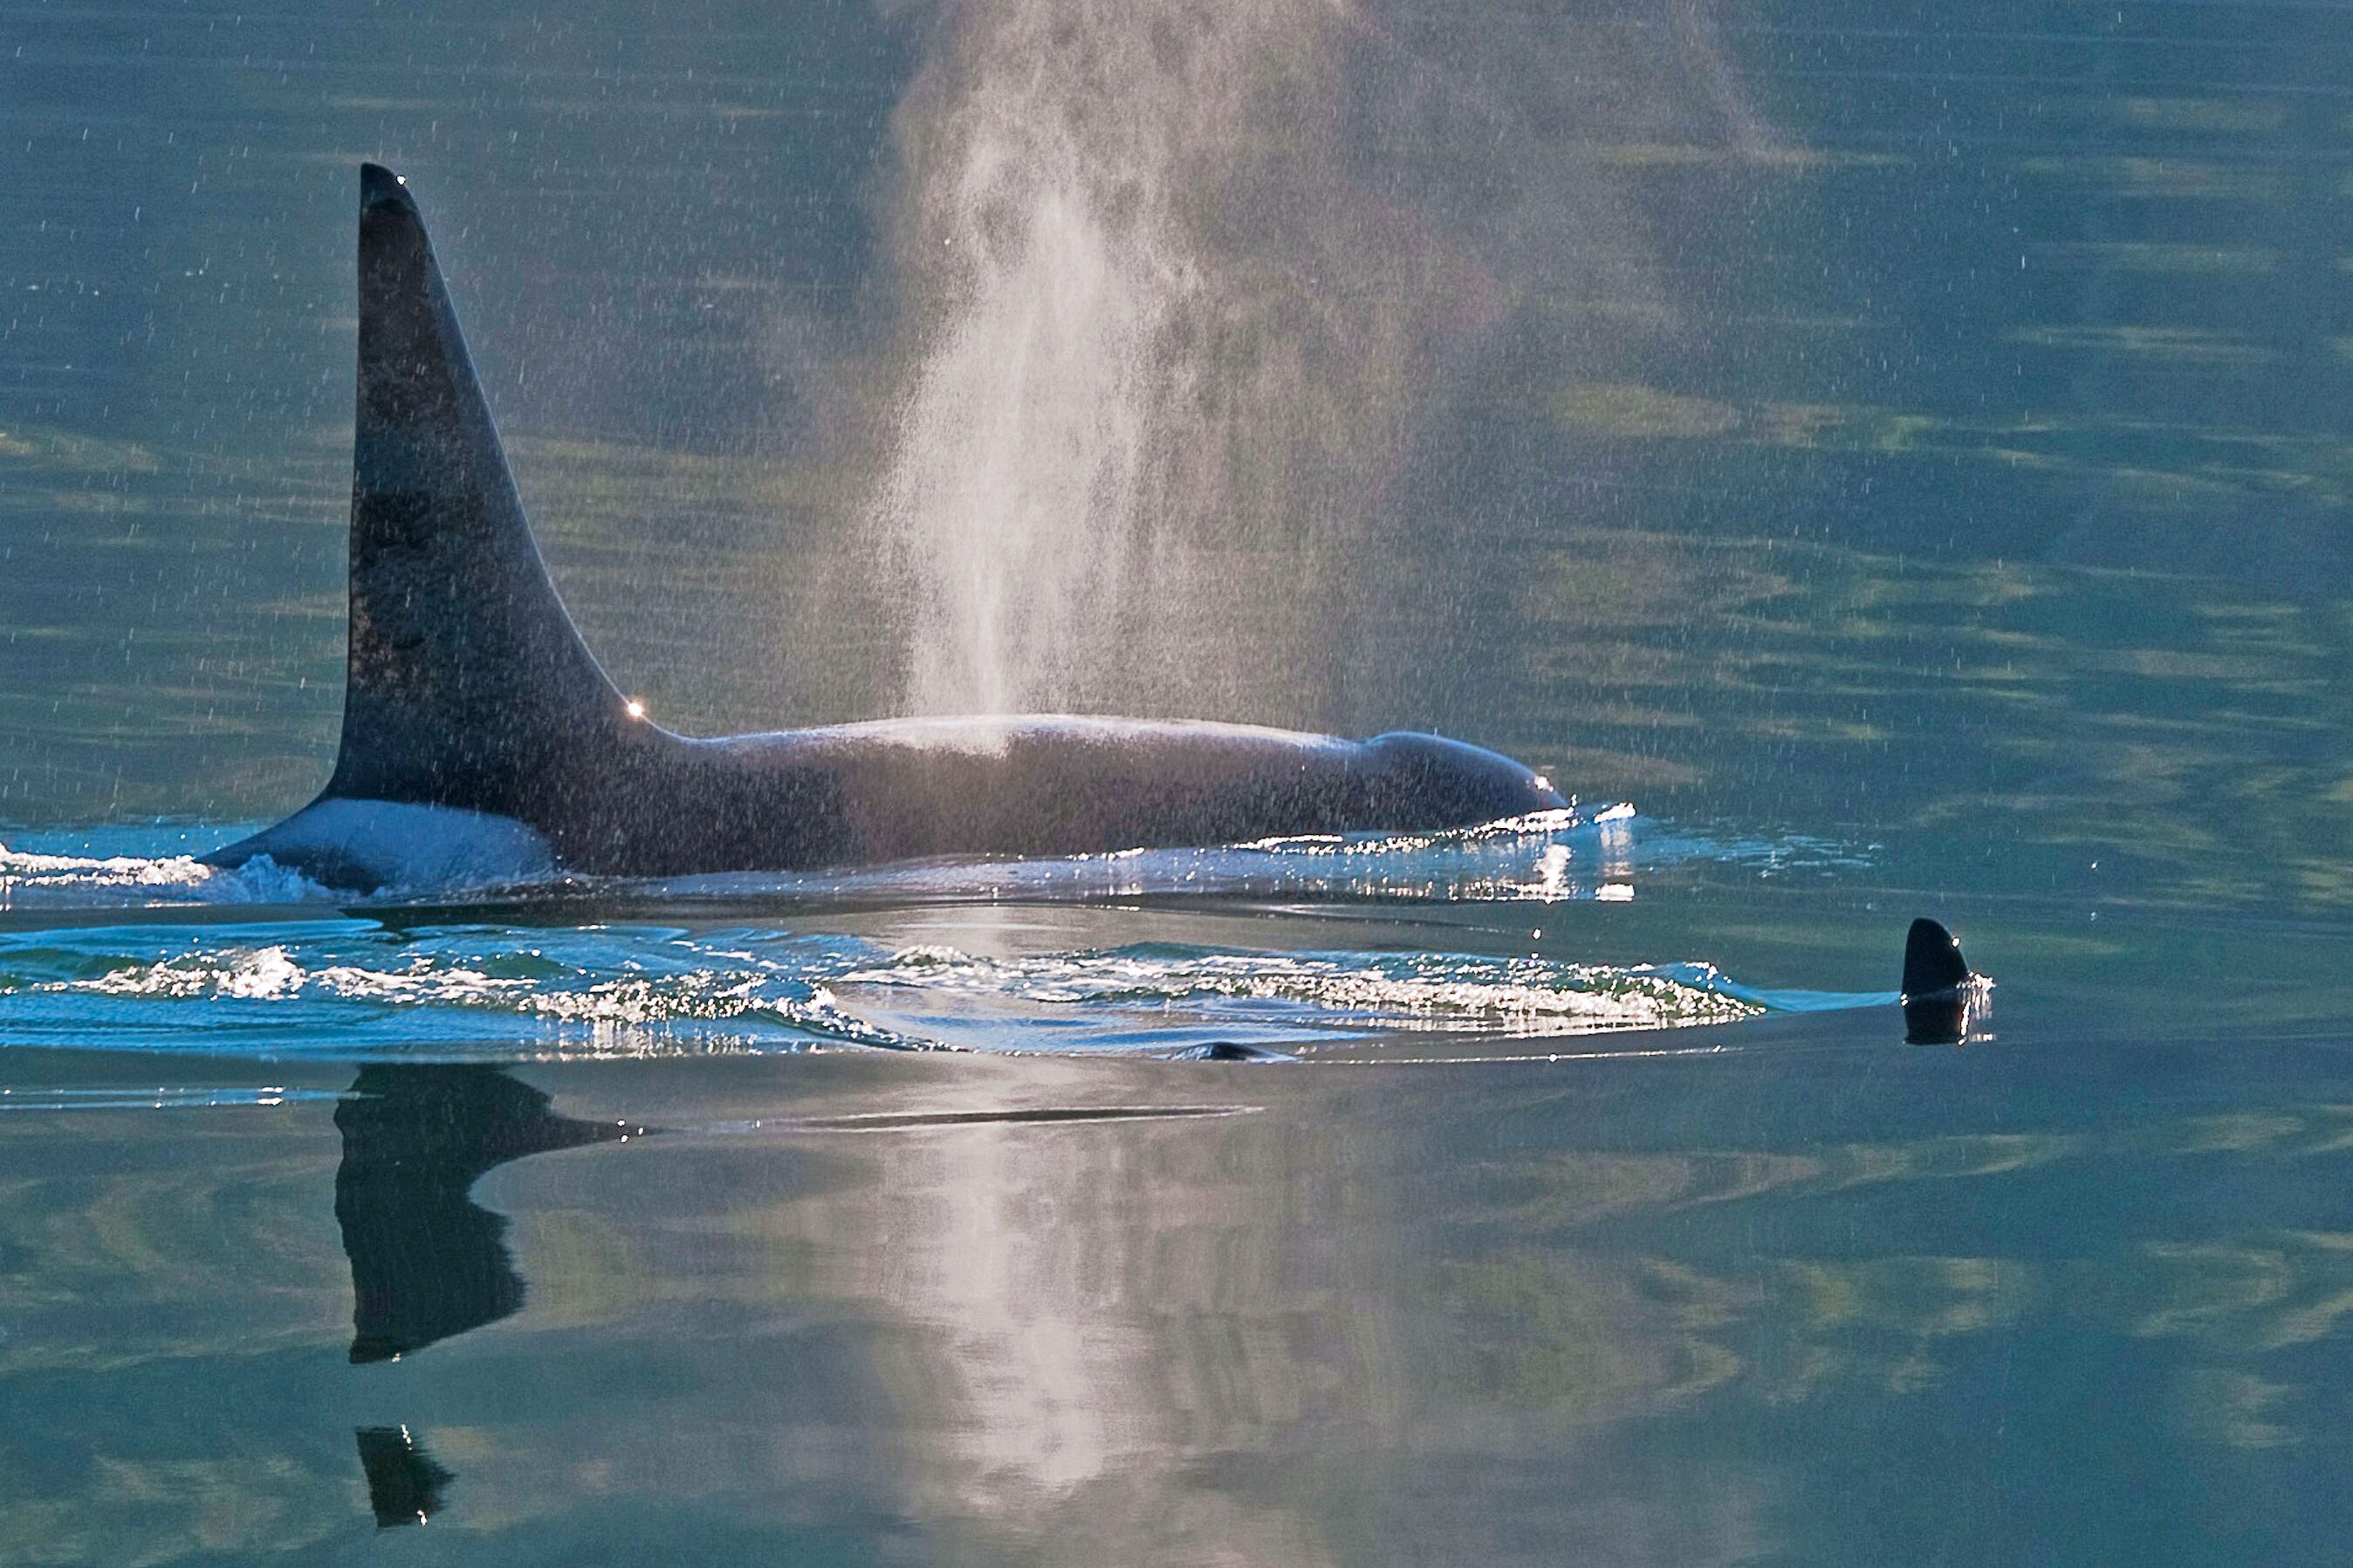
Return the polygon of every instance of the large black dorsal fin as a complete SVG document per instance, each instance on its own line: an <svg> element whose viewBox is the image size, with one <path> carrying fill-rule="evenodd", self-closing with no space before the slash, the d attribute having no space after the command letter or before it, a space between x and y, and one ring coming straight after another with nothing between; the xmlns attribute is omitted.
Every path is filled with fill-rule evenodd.
<svg viewBox="0 0 2353 1568"><path fill-rule="evenodd" d="M625 701L579 637L556 593L533 537L417 205L402 181L385 166L362 164L358 259L358 373L350 542L350 629L346 698L338 763L326 795L511 811L517 783L572 759L583 740L611 736L625 721Z"/></svg>

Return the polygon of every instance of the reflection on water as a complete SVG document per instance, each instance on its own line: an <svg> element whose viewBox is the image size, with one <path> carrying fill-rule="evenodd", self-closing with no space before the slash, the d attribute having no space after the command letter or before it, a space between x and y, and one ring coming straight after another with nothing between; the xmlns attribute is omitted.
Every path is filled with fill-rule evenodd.
<svg viewBox="0 0 2353 1568"><path fill-rule="evenodd" d="M2195 1094L2067 1045L2027 1019L1982 1052L1907 1052L1883 1030L1807 1032L1779 1053L1366 1072L883 1057L365 1071L339 1105L47 1112L0 1121L8 1251L0 1255L0 1376L20 1417L0 1439L13 1496L0 1534L10 1560L94 1563L343 1551L377 1528L430 1519L415 1549L439 1556L807 1553L984 1563L1100 1563L1149 1542L1169 1561L1556 1563L1567 1542L1595 1563L1978 1560L2267 1560L2348 1523L2337 1471L2353 1247L2336 1219L2353 1097L2333 1047L2284 1048L2304 1091L2284 1100L2233 1081L2232 1046L2180 1047L2206 1068ZM121 1058L43 1058L89 1084ZM1148 1114L1204 1110L1203 1073L1238 1115ZM617 1121L670 1131L620 1149Z"/></svg>
<svg viewBox="0 0 2353 1568"><path fill-rule="evenodd" d="M396 1360L442 1340L506 1318L522 1307L526 1290L503 1238L507 1221L472 1201L472 1187L485 1173L513 1159L586 1144L627 1142L632 1131L623 1123L571 1120L553 1113L548 1096L494 1068L476 1065L365 1065L333 1114L343 1152L334 1178L334 1211L351 1270L353 1332L348 1357L353 1366ZM355 1436L377 1528L427 1523L453 1477L403 1426L360 1427Z"/></svg>
<svg viewBox="0 0 2353 1568"><path fill-rule="evenodd" d="M366 1476L369 1501L378 1530L427 1523L441 1506L442 1489L456 1478L439 1466L405 1427L363 1427L355 1433L361 1464Z"/></svg>
<svg viewBox="0 0 2353 1568"><path fill-rule="evenodd" d="M334 1210L353 1273L353 1334L349 1359L355 1364L396 1359L441 1339L509 1316L522 1304L523 1289L503 1242L504 1220L472 1203L471 1187L490 1169L526 1155L594 1142L627 1141L631 1130L618 1122L584 1122L553 1114L547 1096L491 1068L476 1065L365 1065L333 1116L344 1147L334 1182Z"/></svg>

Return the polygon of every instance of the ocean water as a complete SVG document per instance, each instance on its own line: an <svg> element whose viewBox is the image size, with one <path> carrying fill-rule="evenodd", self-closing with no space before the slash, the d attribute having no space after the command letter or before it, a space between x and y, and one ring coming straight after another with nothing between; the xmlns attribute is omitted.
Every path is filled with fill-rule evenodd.
<svg viewBox="0 0 2353 1568"><path fill-rule="evenodd" d="M773 7L197 11L0 4L0 1562L1553 1563L2334 1563L2353 1527L2353 13L2327 3L1493 5L1259 5L1242 24L1173 2ZM216 875L195 858L305 802L331 765L341 692L353 164L375 156L412 177L565 601L623 686L690 733L851 720L969 696L1363 731L1423 726L1512 752L1579 796L1574 811L1476 829L786 876L423 885L353 900L266 866ZM1943 920L1994 988L1961 1045L1910 1045L1894 996L1906 925Z"/></svg>

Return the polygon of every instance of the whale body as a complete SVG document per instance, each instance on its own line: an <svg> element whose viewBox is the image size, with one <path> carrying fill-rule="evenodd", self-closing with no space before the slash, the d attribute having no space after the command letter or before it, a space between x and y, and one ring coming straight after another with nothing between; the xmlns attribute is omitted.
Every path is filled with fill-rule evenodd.
<svg viewBox="0 0 2353 1568"><path fill-rule="evenodd" d="M1471 826L1566 805L1546 779L1499 753L1435 736L1396 732L1363 742L1243 725L1054 715L899 720L709 739L686 738L654 722L609 679L568 616L536 547L416 203L397 175L372 163L361 168L358 366L350 541L348 677L338 758L319 799L280 824L206 858L224 868L266 856L329 886L364 891L463 872L497 877L548 870L640 877L842 868L942 856L1058 856L1365 830L1431 830Z"/></svg>

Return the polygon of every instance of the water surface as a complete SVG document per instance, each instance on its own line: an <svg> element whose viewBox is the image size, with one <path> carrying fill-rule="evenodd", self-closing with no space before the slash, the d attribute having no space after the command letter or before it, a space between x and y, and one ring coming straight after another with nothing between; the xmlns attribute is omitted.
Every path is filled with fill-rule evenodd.
<svg viewBox="0 0 2353 1568"><path fill-rule="evenodd" d="M2332 1561L2348 1529L2353 958L2353 17L2328 4L1509 5L1264 6L1222 39L1178 5L714 8L677 15L155 7L0 5L0 1560L58 1564L344 1560L1788 1563ZM1006 632L1005 689L1091 707L1365 731L1422 725L1513 752L1580 795L1573 816L1479 832L790 877L415 888L357 902L269 870L211 876L192 858L307 800L330 765L341 691L353 163L373 155L416 180L561 590L624 687L689 731L863 719L960 688L964 642ZM1908 1047L1891 995L1906 921L1944 918L1999 988L1968 1045ZM1051 579L1071 638L967 615L939 589L971 563ZM986 353L1034 317L1044 363L1114 364L1090 419ZM982 475L997 557L934 516ZM1019 178L925 205L1008 146Z"/></svg>

